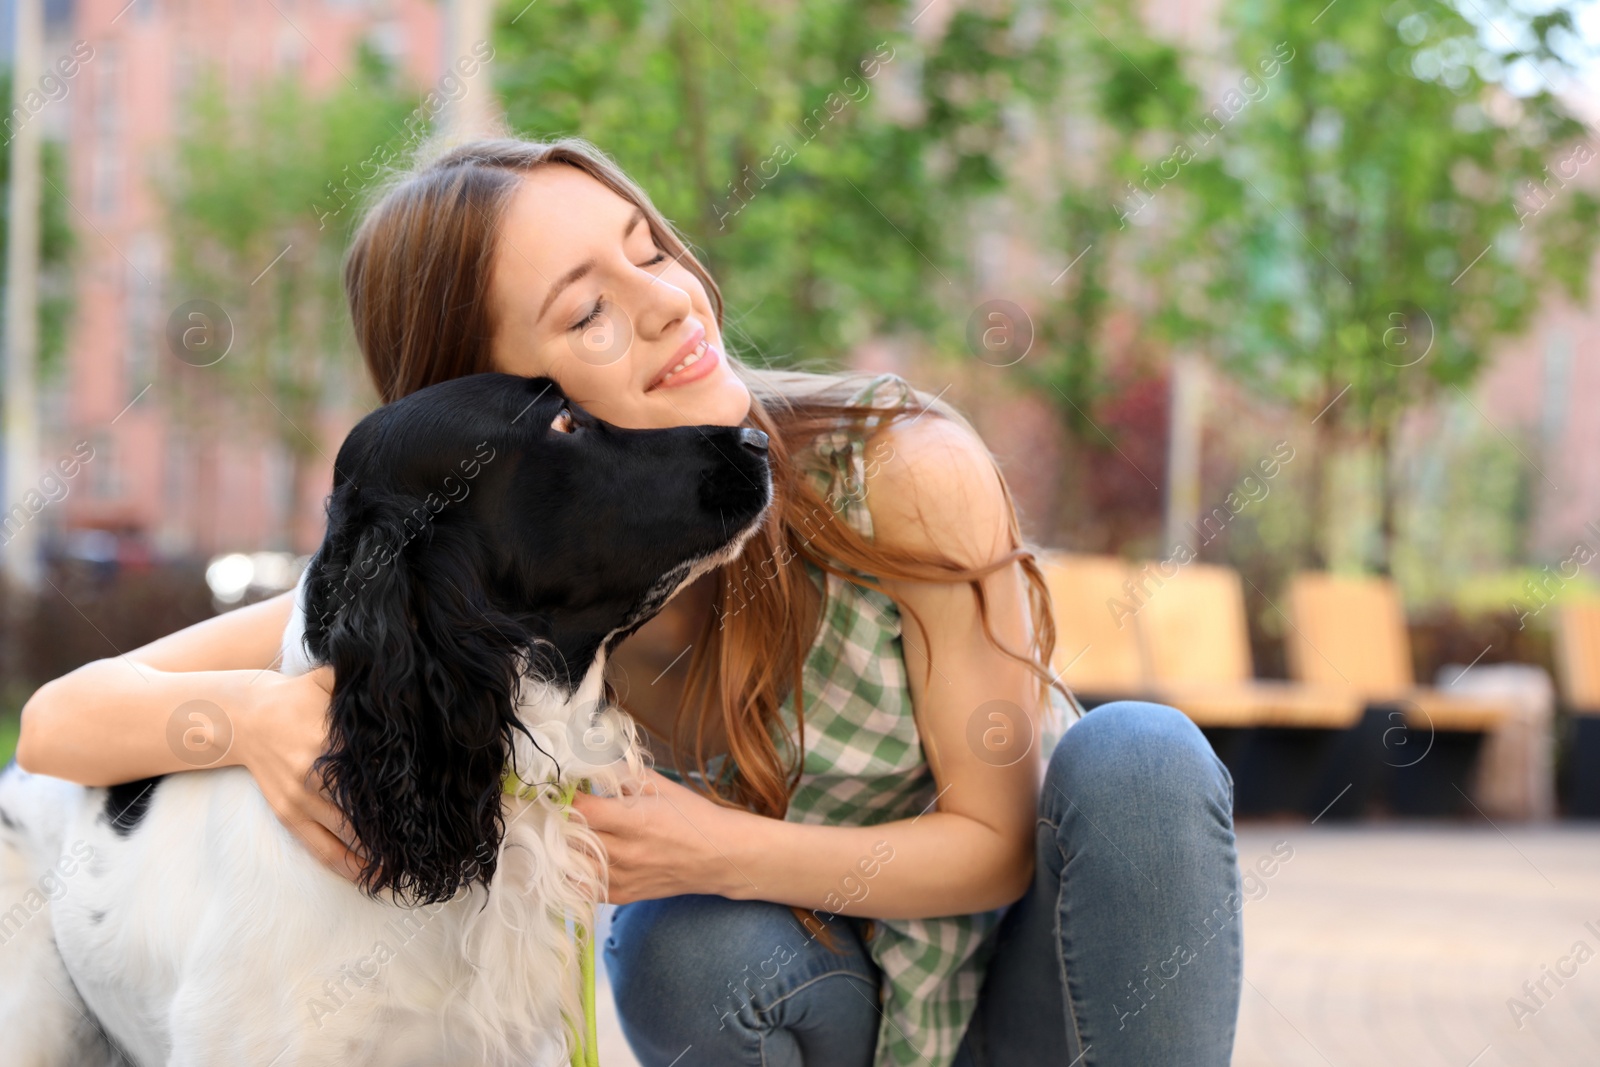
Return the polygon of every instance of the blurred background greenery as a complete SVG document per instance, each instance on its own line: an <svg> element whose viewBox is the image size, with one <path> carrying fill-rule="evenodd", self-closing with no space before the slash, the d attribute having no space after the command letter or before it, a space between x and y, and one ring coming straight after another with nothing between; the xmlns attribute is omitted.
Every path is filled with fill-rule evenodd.
<svg viewBox="0 0 1600 1067"><path fill-rule="evenodd" d="M1506 476L1477 486L1477 501L1423 490L1399 435L1405 418L1472 386L1501 339L1520 332L1554 291L1585 298L1600 212L1593 190L1576 187L1530 213L1525 189L1590 133L1552 87L1592 58L1567 9L1471 6L1344 0L1319 12L1288 3L1229 4L1219 13L1226 44L1210 53L1155 36L1125 6L1064 1L957 5L936 34L918 33L902 3L716 3L601 0L500 6L494 27L494 89L511 128L535 136L582 134L613 155L687 234L725 289L732 335L755 361L828 368L886 337L914 350L930 384L972 368L971 312L996 294L1021 308L1034 344L1007 384L1051 404L1068 449L1058 469L1069 474L1052 513L1027 516L1038 539L1066 544L1109 526L1122 549L1159 548L1160 489L1121 484L1114 449L1141 432L1159 439L1161 411L1122 412L1175 353L1197 352L1256 408L1314 420L1296 524L1281 518L1269 544L1286 566L1344 565L1392 573L1425 596L1462 577L1450 554L1430 544L1430 508L1470 517L1503 568L1521 563L1527 472L1502 448ZM231 105L213 90L195 92L167 195L177 279L245 309L255 350L203 384L234 389L299 462L315 459L300 426L324 396L359 392L341 324L337 261L357 209L323 223L324 184L387 142L415 96L368 50L347 84L315 99L290 78ZM1020 238L1035 261L1073 268L1022 279L981 261L996 239ZM1461 427L1454 469L1496 462L1492 428ZM287 244L316 250L274 270L275 289L248 294L253 267ZM1146 420L1116 433L1118 416Z"/></svg>
<svg viewBox="0 0 1600 1067"><path fill-rule="evenodd" d="M1600 509L1600 486L1556 493L1545 468L1588 469L1579 432L1557 432L1483 384L1498 365L1513 379L1538 366L1551 307L1591 314L1600 208L1585 90L1597 59L1584 5L1345 0L1323 6L1252 0L1200 10L1156 3L1141 11L1101 0L988 0L971 3L541 0L491 6L486 73L460 79L524 136L584 135L615 157L687 236L724 288L730 339L757 364L896 369L969 410L1013 481L1029 537L1048 547L1158 559L1280 440L1295 449L1289 473L1198 552L1245 575L1257 668L1281 674L1283 623L1269 602L1293 572L1310 568L1393 576L1418 624L1501 635L1487 661L1548 657L1548 642L1517 627L1519 604L1594 594L1587 572L1554 588L1545 578ZM352 343L340 285L340 258L363 204L417 146L447 132L450 110L433 107L450 9L415 4L402 44L382 15L310 4L296 43L270 11L271 38L174 60L161 122L117 180L149 193L127 228L71 192L100 182L107 108L157 75L117 48L123 28L72 6L52 14L58 38L85 36L101 50L58 102L45 153L41 401L51 439L64 441L138 401L129 421L103 438L109 457L76 494L44 513L44 554L77 583L73 612L13 612L1 668L15 691L273 588L263 580L207 598L198 564L266 550L300 559L316 545L329 458L342 432L373 400ZM130 294L93 288L141 227L163 251L153 314L98 341L96 307L126 307ZM200 297L227 311L232 350L213 367L170 358L161 335L167 312ZM180 14L137 8L139 32L179 34ZM133 592L119 576L153 567L171 593ZM110 399L83 400L103 372L120 382ZM125 602L152 596L181 613L128 610ZM1562 396L1585 426L1596 396ZM232 480L272 506L228 497ZM234 478L241 456L270 469ZM108 618L136 623L111 639ZM1420 678L1440 665L1419 652Z"/></svg>

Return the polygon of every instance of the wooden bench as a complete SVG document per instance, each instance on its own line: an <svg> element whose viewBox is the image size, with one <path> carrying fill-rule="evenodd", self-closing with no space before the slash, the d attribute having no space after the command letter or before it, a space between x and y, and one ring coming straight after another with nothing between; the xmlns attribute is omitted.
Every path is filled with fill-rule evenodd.
<svg viewBox="0 0 1600 1067"><path fill-rule="evenodd" d="M1496 700L1416 685L1409 636L1397 590L1390 580L1374 577L1353 577L1317 572L1301 572L1291 579L1287 600L1286 651L1290 677L1307 684L1343 689L1360 697L1368 705L1386 705L1402 711L1410 728L1479 733L1491 729L1515 712Z"/></svg>
<svg viewBox="0 0 1600 1067"><path fill-rule="evenodd" d="M1555 632L1557 678L1564 701L1575 715L1592 716L1600 715L1600 600L1561 604L1557 607Z"/></svg>
<svg viewBox="0 0 1600 1067"><path fill-rule="evenodd" d="M1052 596L1057 639L1052 666L1066 684L1090 704L1113 699L1148 699L1146 658L1138 626L1115 617L1109 605L1127 595L1123 587L1129 576L1126 563L1118 557L1063 553L1042 553L1039 562Z"/></svg>
<svg viewBox="0 0 1600 1067"><path fill-rule="evenodd" d="M1202 726L1236 727L1265 726L1346 728L1361 717L1363 702L1344 688L1254 678L1241 579L1233 568L1204 564L1135 565L1112 556L1052 553L1040 560L1055 606L1057 648L1053 665L1067 684L1091 703L1117 698L1152 700L1177 706Z"/></svg>
<svg viewBox="0 0 1600 1067"><path fill-rule="evenodd" d="M1234 568L1191 562L1166 579L1152 569L1146 571L1149 594L1138 614L1148 656L1149 675L1158 698L1184 710L1201 725L1234 726L1274 726L1337 729L1348 728L1361 718L1364 703L1347 689L1313 683L1257 679L1254 675L1242 579Z"/></svg>
<svg viewBox="0 0 1600 1067"><path fill-rule="evenodd" d="M1052 553L1040 560L1054 601L1058 640L1054 666L1088 706L1114 699L1149 700L1176 706L1200 726L1235 779L1236 812L1247 815L1286 811L1344 819L1368 810L1381 796L1395 812L1417 815L1459 812L1466 804L1456 782L1466 780L1477 762L1483 734L1514 712L1495 700L1421 687L1414 682L1405 621L1394 586L1381 580L1297 575L1289 595L1287 650L1292 678L1287 681L1254 678L1242 579L1234 569L1210 564L1132 563L1110 556Z"/></svg>
<svg viewBox="0 0 1600 1067"><path fill-rule="evenodd" d="M1568 814L1579 818L1600 818L1600 600L1559 604L1555 610L1555 652L1557 680L1564 703L1571 717L1571 732L1566 761L1566 805Z"/></svg>

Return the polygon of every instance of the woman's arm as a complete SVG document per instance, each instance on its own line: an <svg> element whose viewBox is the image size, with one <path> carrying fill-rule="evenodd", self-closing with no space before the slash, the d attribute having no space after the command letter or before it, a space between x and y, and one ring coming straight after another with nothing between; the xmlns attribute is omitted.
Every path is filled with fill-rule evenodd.
<svg viewBox="0 0 1600 1067"><path fill-rule="evenodd" d="M295 593L291 592L208 619L126 653L90 662L40 687L23 706L16 760L23 769L91 785L109 785L198 768L193 756L172 741L171 725L177 715L179 736L192 720L179 707L194 701L206 701L217 710L208 716L214 736L230 740L227 749L209 767L244 766L252 773L275 812L326 864L352 875L359 869L333 830L344 831L338 810L309 783L308 771L324 745L332 679L328 667L290 678L270 669L276 661Z"/></svg>
<svg viewBox="0 0 1600 1067"><path fill-rule="evenodd" d="M1039 735L1038 680L1028 668L995 649L983 632L976 600L966 583L885 583L902 610L904 652L921 739L939 792L932 808L922 816L862 828L797 824L716 806L692 791L658 776L652 778L657 796L627 802L579 796L578 805L607 843L613 903L693 891L766 900L826 911L884 918L932 917L989 910L1020 898L1031 878L1041 766L1031 747ZM967 430L936 416L890 426L877 437L894 451L867 479L867 499L877 541L913 551L940 553L977 567L1011 550L1008 504L983 445ZM1031 635L1025 584L1018 565L993 573L983 582L994 632L1012 650L1025 650ZM992 701L1006 701L1016 712L991 719Z"/></svg>
<svg viewBox="0 0 1600 1067"><path fill-rule="evenodd" d="M167 744L166 727L177 706L199 698L217 704L231 719L252 692L253 680L274 662L292 603L291 592L195 624L126 653L93 661L41 686L24 705L17 759L25 769L92 785L107 785L190 769ZM221 761L228 766L237 762L232 752Z"/></svg>

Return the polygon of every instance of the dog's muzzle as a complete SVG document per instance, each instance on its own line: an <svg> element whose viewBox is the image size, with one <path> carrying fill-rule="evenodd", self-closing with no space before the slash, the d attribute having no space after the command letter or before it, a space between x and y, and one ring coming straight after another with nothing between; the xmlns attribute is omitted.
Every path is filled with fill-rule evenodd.
<svg viewBox="0 0 1600 1067"><path fill-rule="evenodd" d="M765 453L769 446L769 438L766 433L757 429L746 427L739 430L738 437L741 444L759 453Z"/></svg>

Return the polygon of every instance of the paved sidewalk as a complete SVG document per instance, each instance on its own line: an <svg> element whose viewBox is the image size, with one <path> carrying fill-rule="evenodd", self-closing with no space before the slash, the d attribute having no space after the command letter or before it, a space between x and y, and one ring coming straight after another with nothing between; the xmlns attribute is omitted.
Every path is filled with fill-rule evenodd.
<svg viewBox="0 0 1600 1067"><path fill-rule="evenodd" d="M1600 1064L1600 830L1472 827L1314 828L1293 825L1248 827L1239 834L1242 867L1287 840L1295 854L1266 884L1265 894L1245 907L1246 977L1234 1063L1240 1067L1399 1065L1406 1067L1560 1067Z"/></svg>
<svg viewBox="0 0 1600 1067"><path fill-rule="evenodd" d="M1240 864L1248 869L1284 841L1293 854L1252 888L1244 908L1246 968L1234 1067L1589 1067L1600 1063L1600 828L1531 829L1464 825L1363 825L1350 828L1249 824L1239 831ZM602 1063L607 1067L638 1067L621 1035L607 989L600 990ZM691 1049L676 1067L702 1067Z"/></svg>

